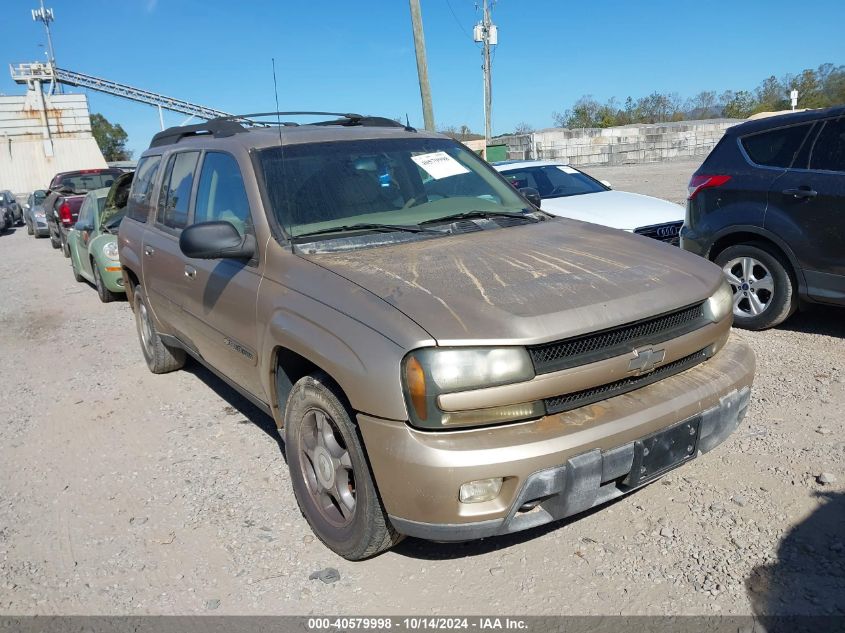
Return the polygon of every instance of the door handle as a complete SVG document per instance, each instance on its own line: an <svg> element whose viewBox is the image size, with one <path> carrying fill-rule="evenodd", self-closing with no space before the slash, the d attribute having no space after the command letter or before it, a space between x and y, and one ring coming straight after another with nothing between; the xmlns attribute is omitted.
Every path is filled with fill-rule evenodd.
<svg viewBox="0 0 845 633"><path fill-rule="evenodd" d="M799 188L792 188L783 190L783 195L790 195L796 198L801 199L806 199L816 197L818 194L818 192L808 187L803 187Z"/></svg>
<svg viewBox="0 0 845 633"><path fill-rule="evenodd" d="M144 254L148 256L152 256L155 252L156 251L152 247L146 246L144 248Z"/></svg>
<svg viewBox="0 0 845 633"><path fill-rule="evenodd" d="M193 266L187 265L185 267L184 273L186 277L190 279L194 279L196 276L197 271L196 270Z"/></svg>

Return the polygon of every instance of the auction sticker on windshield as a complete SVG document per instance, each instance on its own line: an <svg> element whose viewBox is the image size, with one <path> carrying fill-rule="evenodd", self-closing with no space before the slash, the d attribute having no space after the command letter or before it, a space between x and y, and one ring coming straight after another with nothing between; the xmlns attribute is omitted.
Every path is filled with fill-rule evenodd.
<svg viewBox="0 0 845 633"><path fill-rule="evenodd" d="M429 153L422 154L411 157L413 161L435 179L441 179L460 174L469 173L469 169L460 164L459 162L443 151L437 151Z"/></svg>
<svg viewBox="0 0 845 633"><path fill-rule="evenodd" d="M558 168L561 171L568 174L577 174L578 172L577 170L572 168L568 166L565 166L559 165Z"/></svg>

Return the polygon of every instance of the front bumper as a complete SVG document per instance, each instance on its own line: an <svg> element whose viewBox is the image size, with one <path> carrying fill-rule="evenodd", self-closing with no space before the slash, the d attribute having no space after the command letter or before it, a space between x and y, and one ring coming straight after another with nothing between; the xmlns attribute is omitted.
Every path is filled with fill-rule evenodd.
<svg viewBox="0 0 845 633"><path fill-rule="evenodd" d="M105 287L113 293L125 293L124 278L119 262L109 261L108 264L108 268L115 268L118 270L109 271L102 267L100 269L101 278Z"/></svg>
<svg viewBox="0 0 845 633"><path fill-rule="evenodd" d="M733 337L710 361L641 389L575 410L525 423L462 431L432 432L419 431L403 423L383 420L359 414L358 419L381 498L395 528L402 534L441 541L460 541L514 532L562 519L601 504L635 489L623 485L634 458L634 442L684 421L701 417L697 455L706 453L724 441L737 427L747 408L756 360L748 345ZM493 477L505 477L499 497L483 503L463 504L457 496L462 483Z"/></svg>

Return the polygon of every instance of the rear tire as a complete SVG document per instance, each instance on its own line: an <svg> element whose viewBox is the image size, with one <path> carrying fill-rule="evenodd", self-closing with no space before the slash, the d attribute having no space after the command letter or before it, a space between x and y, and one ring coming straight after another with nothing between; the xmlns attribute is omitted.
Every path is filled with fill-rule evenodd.
<svg viewBox="0 0 845 633"><path fill-rule="evenodd" d="M50 230L49 234L51 245L54 249L58 249L62 248L61 239L57 239L55 235Z"/></svg>
<svg viewBox="0 0 845 633"><path fill-rule="evenodd" d="M95 285L101 302L106 303L115 301L117 297L113 292L106 288L104 284L96 262L92 260L91 263L95 281Z"/></svg>
<svg viewBox="0 0 845 633"><path fill-rule="evenodd" d="M60 247L61 245L62 252L65 258L70 258L70 251L69 246L64 236L60 237L61 242Z"/></svg>
<svg viewBox="0 0 845 633"><path fill-rule="evenodd" d="M73 275L76 282L80 282L84 281L84 278L80 275L76 266L75 261L73 257L71 257L71 263Z"/></svg>
<svg viewBox="0 0 845 633"><path fill-rule="evenodd" d="M766 244L754 242L730 246L718 254L714 260L722 269L726 279L734 292L734 323L736 327L753 330L761 330L773 327L783 322L797 309L798 299L790 265L782 255Z"/></svg>
<svg viewBox="0 0 845 633"><path fill-rule="evenodd" d="M156 330L153 318L149 311L146 297L140 284L135 286L134 293L134 309L136 324L143 355L150 371L155 374L162 374L177 370L184 366L186 355L184 350L166 345L161 339Z"/></svg>
<svg viewBox="0 0 845 633"><path fill-rule="evenodd" d="M330 549L344 558L354 561L369 558L390 548L402 539L391 524L379 498L351 413L346 406L341 392L323 371L301 378L292 388L285 410L285 449L291 475L292 486L301 512L317 537Z"/></svg>

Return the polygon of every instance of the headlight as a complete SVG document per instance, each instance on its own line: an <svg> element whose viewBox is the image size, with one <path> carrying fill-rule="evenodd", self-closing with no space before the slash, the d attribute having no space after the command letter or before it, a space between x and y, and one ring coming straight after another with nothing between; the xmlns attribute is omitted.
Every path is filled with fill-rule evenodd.
<svg viewBox="0 0 845 633"><path fill-rule="evenodd" d="M705 316L714 322L720 321L731 313L733 302L733 291L731 287L724 279L718 290L712 296L708 298L704 305L704 310Z"/></svg>
<svg viewBox="0 0 845 633"><path fill-rule="evenodd" d="M544 414L542 404L528 403L462 412L444 412L438 407L437 400L440 394L526 381L535 377L534 368L527 350L519 347L491 348L430 348L413 351L403 361L403 385L412 423L423 428L440 428L462 426L480 425L538 417Z"/></svg>
<svg viewBox="0 0 845 633"><path fill-rule="evenodd" d="M103 254L108 258L115 261L119 259L118 248L117 243L113 241L110 241L103 246Z"/></svg>

